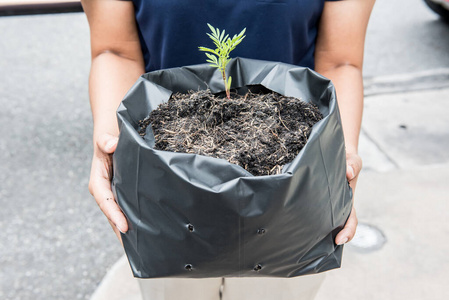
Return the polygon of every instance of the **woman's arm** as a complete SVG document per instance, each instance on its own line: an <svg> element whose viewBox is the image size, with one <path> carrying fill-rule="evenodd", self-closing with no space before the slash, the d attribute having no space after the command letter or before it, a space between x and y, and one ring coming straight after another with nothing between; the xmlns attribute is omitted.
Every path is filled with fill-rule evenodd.
<svg viewBox="0 0 449 300"><path fill-rule="evenodd" d="M89 80L89 93L94 125L93 138L94 150L89 185L89 189L99 206L110 222L116 234L120 238L119 230L125 233L128 229L127 220L114 200L110 185L112 169L112 159L111 154L115 151L117 140L118 131L116 111L122 98L133 84L144 71L144 64L136 24L132 2L109 0L82 0L83 8L87 16L90 28L91 38L91 48L92 62Z"/></svg>
<svg viewBox="0 0 449 300"><path fill-rule="evenodd" d="M358 154L358 142L361 125L363 106L363 83L362 70L365 35L368 22L375 0L345 0L333 2L326 1L320 23L315 54L316 71L332 80L337 92L337 96L345 139L347 158L347 177L354 192L358 175L363 164ZM354 208L344 228L337 236L335 242L339 244L343 244L351 240L354 236L357 224L357 218Z"/></svg>

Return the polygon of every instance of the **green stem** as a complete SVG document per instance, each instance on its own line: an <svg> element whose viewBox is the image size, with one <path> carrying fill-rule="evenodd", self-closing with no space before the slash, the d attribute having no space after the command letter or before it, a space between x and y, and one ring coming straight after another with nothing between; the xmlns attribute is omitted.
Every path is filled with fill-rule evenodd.
<svg viewBox="0 0 449 300"><path fill-rule="evenodd" d="M226 74L224 69L222 69L222 75L225 87L226 93L227 98L230 99L230 91L228 90L228 86L227 81Z"/></svg>

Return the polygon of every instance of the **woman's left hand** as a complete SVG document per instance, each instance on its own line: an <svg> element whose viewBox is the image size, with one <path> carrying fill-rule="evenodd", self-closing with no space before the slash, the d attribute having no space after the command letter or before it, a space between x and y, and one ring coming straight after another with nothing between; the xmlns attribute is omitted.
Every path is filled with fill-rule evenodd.
<svg viewBox="0 0 449 300"><path fill-rule="evenodd" d="M346 175L351 187L353 190L353 195L355 194L355 190L358 176L362 167L362 161L359 155L355 153L347 153L346 158L347 166L346 171ZM355 209L353 205L350 215L346 223L344 228L338 233L335 239L335 243L338 245L341 245L351 241L355 234L358 221ZM352 200L354 203L354 195Z"/></svg>

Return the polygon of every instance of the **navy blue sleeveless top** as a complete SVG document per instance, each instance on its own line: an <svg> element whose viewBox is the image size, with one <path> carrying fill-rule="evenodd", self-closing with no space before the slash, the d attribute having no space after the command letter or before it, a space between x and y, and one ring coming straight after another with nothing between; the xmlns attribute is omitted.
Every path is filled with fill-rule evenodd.
<svg viewBox="0 0 449 300"><path fill-rule="evenodd" d="M145 64L145 68L147 72L160 69L196 64L205 63L206 55L198 50L198 46L215 47L206 33L210 32L207 23L228 33L231 37L246 27L246 37L238 47L231 53L231 57L240 57L283 62L308 67L314 69L314 54L318 23L322 12L325 0L132 0L134 4L136 17Z"/></svg>

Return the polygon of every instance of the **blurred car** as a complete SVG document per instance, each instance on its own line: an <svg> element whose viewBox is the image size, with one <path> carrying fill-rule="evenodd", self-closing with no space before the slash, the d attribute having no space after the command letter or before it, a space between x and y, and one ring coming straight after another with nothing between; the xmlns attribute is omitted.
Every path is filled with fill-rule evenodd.
<svg viewBox="0 0 449 300"><path fill-rule="evenodd" d="M431 9L442 17L442 19L449 23L449 0L424 0L424 1Z"/></svg>

